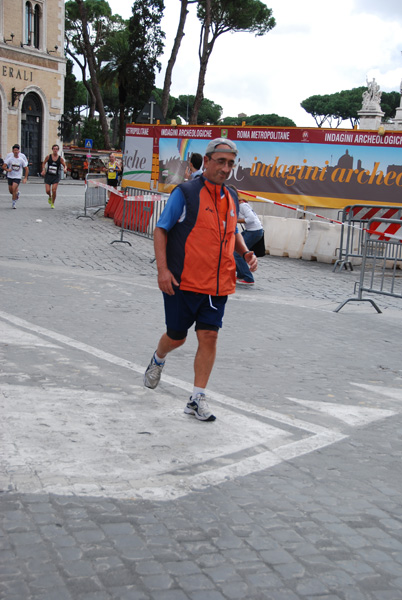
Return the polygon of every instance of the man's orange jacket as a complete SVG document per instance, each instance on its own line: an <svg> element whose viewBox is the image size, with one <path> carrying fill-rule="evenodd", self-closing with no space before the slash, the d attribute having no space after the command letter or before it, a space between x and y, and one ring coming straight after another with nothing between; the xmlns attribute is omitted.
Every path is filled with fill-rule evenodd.
<svg viewBox="0 0 402 600"><path fill-rule="evenodd" d="M236 271L233 253L234 251L238 209L238 199L234 192L224 186L212 184L202 176L178 186L185 197L185 206L184 217L179 220L168 233L167 242L167 266L180 284L180 289L215 296L224 296L234 293L236 281Z"/></svg>

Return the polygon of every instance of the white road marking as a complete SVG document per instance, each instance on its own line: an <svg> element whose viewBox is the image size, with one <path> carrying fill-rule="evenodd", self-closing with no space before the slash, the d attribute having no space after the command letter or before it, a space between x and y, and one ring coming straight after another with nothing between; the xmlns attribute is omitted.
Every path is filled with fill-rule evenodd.
<svg viewBox="0 0 402 600"><path fill-rule="evenodd" d="M17 345L24 346L42 346L52 348L61 347L49 342L43 340L39 337L17 329L6 323L0 323L0 343Z"/></svg>
<svg viewBox="0 0 402 600"><path fill-rule="evenodd" d="M402 401L402 389L396 388L390 388L382 386L366 384L354 383L352 384L356 386L376 394L380 394L387 397L400 401Z"/></svg>
<svg viewBox="0 0 402 600"><path fill-rule="evenodd" d="M294 438L290 433L252 418L222 408L219 421L213 424L200 424L193 418L184 414L183 407L172 404L171 398L161 394L156 401L150 402L142 388L134 389L130 400L122 402L122 395L57 388L27 387L20 385L0 385L0 405L3 416L2 427L3 448L2 457L8 469L18 466L27 476L24 485L28 484L30 491L38 491L38 481L42 490L68 494L74 490L84 494L113 485L125 495L146 495L139 490L158 486L161 498L166 496L165 486L171 482L186 481L178 486L184 494L192 484L191 472L202 470L202 477L208 481L208 470L213 471L232 455L265 445L274 448Z"/></svg>
<svg viewBox="0 0 402 600"><path fill-rule="evenodd" d="M140 386L133 386L130 395L53 387L50 380L46 387L4 384L0 386L4 434L3 469L7 477L3 483L21 491L123 497L150 498L165 500L179 497L195 490L263 470L342 440L346 434L263 408L252 406L239 400L214 392L209 392L210 399L220 404L218 420L214 423L200 423L187 415L163 391L151 392ZM31 347L37 345L63 355L63 345L143 375L144 367L1 311L0 317L7 325L0 338L4 340L11 325L19 329L8 337L8 344ZM355 423L364 423L370 413L364 407L360 417L356 407L342 413L344 418L355 419ZM191 383L163 375L163 382L187 391L193 390ZM391 411L376 411L376 418L388 417ZM41 337L49 339L52 343L47 344Z"/></svg>
<svg viewBox="0 0 402 600"><path fill-rule="evenodd" d="M289 400L319 412L324 413L344 422L348 425L354 427L364 426L378 420L389 417L395 414L395 412L390 410L371 408L366 407L325 402L310 401L288 397Z"/></svg>

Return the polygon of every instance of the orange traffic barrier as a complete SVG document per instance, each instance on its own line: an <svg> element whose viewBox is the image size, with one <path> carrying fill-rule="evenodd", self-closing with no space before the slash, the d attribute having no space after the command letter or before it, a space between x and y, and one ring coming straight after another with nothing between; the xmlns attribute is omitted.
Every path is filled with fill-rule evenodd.
<svg viewBox="0 0 402 600"><path fill-rule="evenodd" d="M154 209L154 200L144 200L144 196L136 196L135 200L125 200L124 217L124 229L144 233L148 231L150 219Z"/></svg>
<svg viewBox="0 0 402 600"><path fill-rule="evenodd" d="M123 200L124 200L122 196L113 192L111 192L109 199L104 210L104 215L105 217L114 218L115 211L117 210L120 205L123 206Z"/></svg>

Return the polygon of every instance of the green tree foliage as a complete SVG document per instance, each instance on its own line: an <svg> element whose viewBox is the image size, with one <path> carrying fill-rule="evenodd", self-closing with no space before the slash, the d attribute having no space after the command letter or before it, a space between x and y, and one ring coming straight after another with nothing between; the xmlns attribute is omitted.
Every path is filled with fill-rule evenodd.
<svg viewBox="0 0 402 600"><path fill-rule="evenodd" d="M137 114L148 101L153 89L156 69L160 70L161 65L158 60L163 51L163 40L165 36L160 27L164 6L163 0L135 0L132 9L133 15L127 22L127 28L116 32L108 38L107 42L99 53L99 59L103 64L100 71L99 79L102 85L103 93L108 100L108 111L114 115L119 114L119 142L121 146L125 133L125 123L129 120L134 120ZM115 95L112 90L118 91Z"/></svg>
<svg viewBox="0 0 402 600"><path fill-rule="evenodd" d="M207 66L216 41L222 34L229 32L237 33L242 32L253 33L257 36L262 36L269 32L276 24L275 20L272 15L272 10L259 0L216 0L198 0L197 15L201 23L199 54L200 65L197 89L190 121L193 125L198 123L198 113L202 102Z"/></svg>
<svg viewBox="0 0 402 600"><path fill-rule="evenodd" d="M82 80L88 91L90 111L89 117L93 118L96 109L98 112L104 138L104 148L110 148L109 130L98 78L100 65L99 60L99 53L107 41L110 35L124 26L124 21L120 16L112 14L109 4L106 0L70 0L65 4L66 14L65 28L66 36L66 53L74 60L81 70Z"/></svg>
<svg viewBox="0 0 402 600"><path fill-rule="evenodd" d="M129 20L129 51L131 63L128 67L129 86L125 86L125 93L130 92L134 100L133 113L138 113L149 99L154 86L156 69L160 71L161 65L158 59L163 52L165 35L160 26L164 8L164 0L135 0L132 9L133 16Z"/></svg>
<svg viewBox="0 0 402 600"><path fill-rule="evenodd" d="M175 119L178 124L184 122L188 123L195 97L192 95L181 95L177 97L169 96L169 102L166 117L167 120ZM205 124L215 125L220 123L223 108L211 100L204 98L201 104L198 119L198 124L207 125ZM163 95L163 90L159 88L154 88L152 94L160 107Z"/></svg>
<svg viewBox="0 0 402 600"><path fill-rule="evenodd" d="M163 53L163 42L164 34L160 27L164 6L163 0L135 0L132 7L132 17L126 22L118 15L113 15L107 0L69 0L66 4L66 51L81 69L83 82L87 88L90 100L90 118L94 118L95 108L99 112L106 148L110 146L108 138L108 127L103 99L107 98L108 113L114 116L119 115L119 141L121 145L125 130L125 121L139 111L148 100L154 84L156 69L161 69L157 58ZM117 89L117 94L112 93L113 88ZM88 69L91 75L88 79Z"/></svg>
<svg viewBox="0 0 402 600"><path fill-rule="evenodd" d="M200 107L198 115L197 123L201 125L210 124L217 124L221 117L223 109L220 105L218 105L211 100L203 98ZM184 121L189 122L189 117L193 104L194 106L195 96L193 95L180 95L176 100L172 110L173 118L181 117Z"/></svg>
<svg viewBox="0 0 402 600"><path fill-rule="evenodd" d="M74 61L81 71L82 80L87 89L89 97L90 115L92 119L96 108L96 99L89 74L88 55L88 51L85 45L84 34L84 26L81 16L79 3L74 0L68 0L65 5L65 39L66 43L65 48L66 54ZM84 0L82 3L86 13L87 29L88 38L96 70L99 70L100 63L99 54L109 38L114 32L123 28L125 23L123 19L118 15L113 15L110 6L106 0Z"/></svg>
<svg viewBox="0 0 402 600"><path fill-rule="evenodd" d="M174 114L174 108L176 101L175 97L168 95L168 103L164 117L168 120L178 118ZM152 93L158 105L162 108L163 96L164 90L159 88L154 88ZM177 122L181 123L181 120Z"/></svg>
<svg viewBox="0 0 402 600"><path fill-rule="evenodd" d="M108 104L109 109L114 115L117 113L119 117L119 125L118 129L119 137L119 144L121 147L125 132L125 119L127 100L131 84L131 74L132 60L130 48L129 31L126 29L117 32L110 37L100 54L101 58L106 64L101 68L99 76L99 81L104 88L103 95L107 92Z"/></svg>
<svg viewBox="0 0 402 600"><path fill-rule="evenodd" d="M302 108L308 113L312 115L318 127L322 127L326 120L329 114L329 95L314 95L301 102Z"/></svg>
<svg viewBox="0 0 402 600"><path fill-rule="evenodd" d="M98 119L88 117L84 119L82 129L81 127L80 137L78 141L79 146L83 147L85 143L85 139L93 139L93 149L104 149L104 141L103 132L100 123Z"/></svg>
<svg viewBox="0 0 402 600"><path fill-rule="evenodd" d="M337 128L344 120L349 120L353 128L357 124L359 119L358 112L362 106L362 97L366 87L358 87L350 90L346 90L333 94L329 96L330 101L330 105L332 105L332 115L329 115L327 119L331 127L334 120L335 120Z"/></svg>
<svg viewBox="0 0 402 600"><path fill-rule="evenodd" d="M296 124L290 119L286 117L282 117L276 114L258 114L247 117L225 117L219 124L230 126L230 125L237 126L241 126L244 122L247 126L286 127L296 127Z"/></svg>
<svg viewBox="0 0 402 600"><path fill-rule="evenodd" d="M393 92L383 92L381 98L381 110L385 113L383 118L385 122L392 120L395 116L396 109L400 107L401 96L399 92L391 91Z"/></svg>
<svg viewBox="0 0 402 600"><path fill-rule="evenodd" d="M110 120L110 126L111 144L112 148L116 148L120 147L119 140L119 96L117 87L115 85L111 85L103 86L102 84L101 88L103 100L105 108L107 115Z"/></svg>
<svg viewBox="0 0 402 600"><path fill-rule="evenodd" d="M358 111L362 110L362 97L367 88L364 86L352 89L325 95L314 95L301 102L301 106L314 118L318 127L322 127L325 123L327 127L339 127L343 121L349 120L352 127L356 126L359 121ZM383 120L388 121L394 117L396 108L399 106L400 96L397 92L383 92L381 99L381 108L385 114Z"/></svg>
<svg viewBox="0 0 402 600"><path fill-rule="evenodd" d="M170 104L169 97L172 80L172 74L173 70L184 34L184 29L188 11L188 5L196 3L198 0L180 0L180 16L177 30L170 57L166 68L162 95L159 104L161 108L163 116L167 119Z"/></svg>
<svg viewBox="0 0 402 600"><path fill-rule="evenodd" d="M67 59L64 98L64 113L61 120L60 129L61 138L65 141L70 141L74 140L75 129L80 120L81 107L87 105L87 92L85 87L81 81L78 81L73 73L73 63L71 59Z"/></svg>

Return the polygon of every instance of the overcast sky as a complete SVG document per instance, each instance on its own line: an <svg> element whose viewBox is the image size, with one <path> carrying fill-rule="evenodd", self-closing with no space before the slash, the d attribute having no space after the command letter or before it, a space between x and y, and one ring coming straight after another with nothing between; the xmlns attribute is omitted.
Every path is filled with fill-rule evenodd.
<svg viewBox="0 0 402 600"><path fill-rule="evenodd" d="M304 0L269 0L266 4L272 9L277 26L265 36L259 37L244 33L225 34L218 38L207 69L204 96L223 107L223 116L230 116L274 113L290 118L300 127L315 126L315 120L301 108L300 103L310 95L331 93L366 85L366 79L376 79L382 91L399 91L402 78L402 0ZM195 94L199 70L198 51L200 24L195 15L195 6L191 5L186 24L186 32L173 73L172 95ZM162 69L156 80L156 87L163 87L164 72L176 32L180 9L180 0L165 0L165 10L162 27L166 34L165 53L162 58ZM122 0L108 0L113 12L127 18L132 15L129 1L122 10Z"/></svg>

